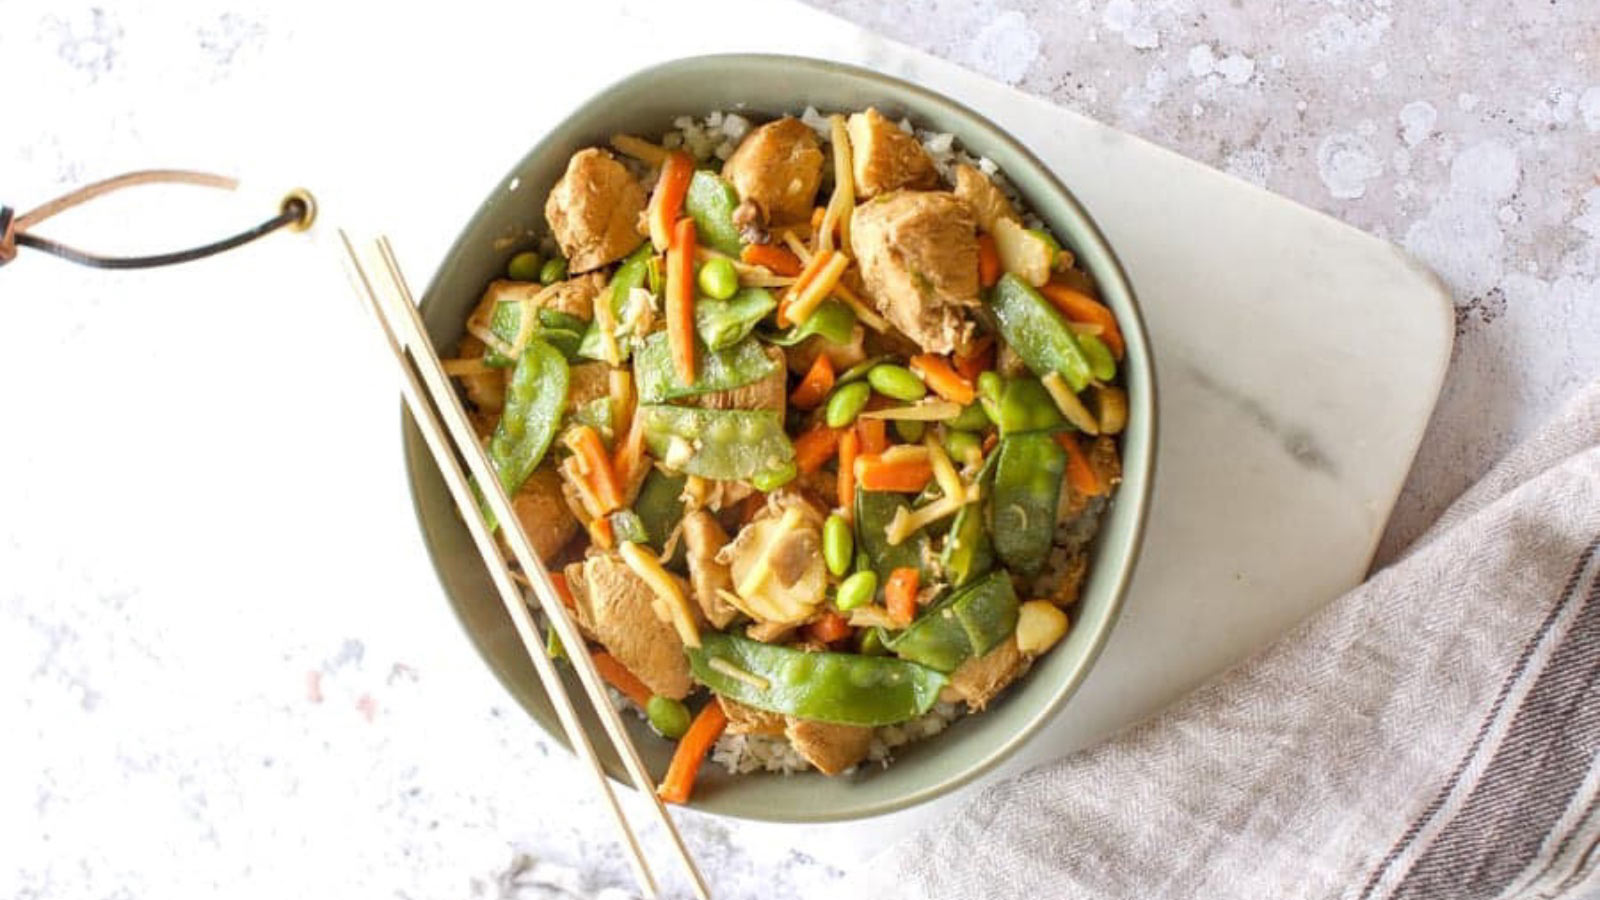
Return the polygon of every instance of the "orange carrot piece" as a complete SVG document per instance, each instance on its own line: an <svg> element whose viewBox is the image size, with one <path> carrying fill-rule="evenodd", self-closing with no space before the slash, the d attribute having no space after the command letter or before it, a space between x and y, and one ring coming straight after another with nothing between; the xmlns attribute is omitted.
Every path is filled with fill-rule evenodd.
<svg viewBox="0 0 1600 900"><path fill-rule="evenodd" d="M1086 496L1098 496L1105 493L1105 488L1089 463L1087 457L1075 435L1067 433L1059 433L1056 437L1058 443L1066 450L1067 456L1066 475L1073 489Z"/></svg>
<svg viewBox="0 0 1600 900"><path fill-rule="evenodd" d="M963 406L971 404L976 398L976 392L972 382L958 373L943 357L932 354L920 354L910 358L910 368L923 379L929 388L945 399Z"/></svg>
<svg viewBox="0 0 1600 900"><path fill-rule="evenodd" d="M885 419L863 419L857 418L856 426L860 439L859 451L864 454L878 454L883 452L889 444L887 436Z"/></svg>
<svg viewBox="0 0 1600 900"><path fill-rule="evenodd" d="M550 573L550 578L556 590L557 595L564 606L569 609L576 609L576 602L564 573L558 571Z"/></svg>
<svg viewBox="0 0 1600 900"><path fill-rule="evenodd" d="M885 599L887 611L891 620L896 624L903 627L910 624L915 617L916 609L916 597L919 581L919 571L914 567L900 567L892 571L885 585Z"/></svg>
<svg viewBox="0 0 1600 900"><path fill-rule="evenodd" d="M1114 357L1120 360L1124 356L1125 344L1114 314L1107 307L1083 293L1059 282L1048 282L1040 288L1041 293L1048 299L1071 321L1099 325L1103 329L1099 337L1111 351Z"/></svg>
<svg viewBox="0 0 1600 900"><path fill-rule="evenodd" d="M607 516L602 516L590 522L589 529L596 545L605 550L611 550L616 548L615 532L610 520Z"/></svg>
<svg viewBox="0 0 1600 900"><path fill-rule="evenodd" d="M699 712L675 750L666 775L657 790L658 795L664 802L682 805L688 802L702 761L725 728L728 720L719 701L712 699Z"/></svg>
<svg viewBox="0 0 1600 900"><path fill-rule="evenodd" d="M809 624L806 629L808 637L821 643L831 644L849 637L852 630L844 616L827 609L819 619Z"/></svg>
<svg viewBox="0 0 1600 900"><path fill-rule="evenodd" d="M799 297L809 283L815 279L820 271L824 268L836 253L830 249L815 254L799 275L795 283L788 288L779 306L777 314L777 324L781 327L788 327L793 324L787 315L787 310L794 299Z"/></svg>
<svg viewBox="0 0 1600 900"><path fill-rule="evenodd" d="M806 410L814 409L821 404L835 384L835 372L830 359L826 353L819 353L811 367L791 395L790 402L798 408Z"/></svg>
<svg viewBox="0 0 1600 900"><path fill-rule="evenodd" d="M978 239L978 263L980 284L984 289L996 284L1001 273L1001 263L994 238L988 234L979 234Z"/></svg>
<svg viewBox="0 0 1600 900"><path fill-rule="evenodd" d="M665 251L671 243L673 225L682 210L694 169L694 160L688 153L681 151L670 152L662 166L660 175L648 205L647 220L650 237L657 252Z"/></svg>
<svg viewBox="0 0 1600 900"><path fill-rule="evenodd" d="M924 489L934 476L931 463L925 460L886 461L878 454L861 454L857 459L855 466L856 481L862 489L868 491L907 493L917 493Z"/></svg>
<svg viewBox="0 0 1600 900"><path fill-rule="evenodd" d="M798 276L804 268L800 258L788 249L774 244L761 244L752 243L744 245L740 255L743 263L765 267L777 275L791 277Z"/></svg>
<svg viewBox="0 0 1600 900"><path fill-rule="evenodd" d="M591 657L597 671L605 681L627 697L642 710L646 707L653 693L642 681L613 656L605 652L594 652Z"/></svg>
<svg viewBox="0 0 1600 900"><path fill-rule="evenodd" d="M621 489L610 458L598 433L592 426L580 425L575 428L569 443L587 470L586 477L602 507L602 513L609 513L623 506Z"/></svg>
<svg viewBox="0 0 1600 900"><path fill-rule="evenodd" d="M995 343L992 337L985 335L975 339L964 348L965 352L958 350L954 356L955 369L963 377L975 384L981 372L994 369L995 353Z"/></svg>
<svg viewBox="0 0 1600 900"><path fill-rule="evenodd" d="M853 428L846 428L840 436L838 464L838 474L836 479L838 508L847 521L853 519L853 507L855 495L855 486L854 465L860 449L860 440L858 431Z"/></svg>
<svg viewBox="0 0 1600 900"><path fill-rule="evenodd" d="M693 266L696 242L695 226L692 219L684 218L678 221L673 230L673 239L667 254L666 295L666 312L668 339L672 358L680 380L687 386L695 381L696 363L694 304L695 284Z"/></svg>
<svg viewBox="0 0 1600 900"><path fill-rule="evenodd" d="M825 424L819 423L797 437L794 441L797 467L801 473L808 474L818 471L836 454L839 444L841 429L830 428Z"/></svg>

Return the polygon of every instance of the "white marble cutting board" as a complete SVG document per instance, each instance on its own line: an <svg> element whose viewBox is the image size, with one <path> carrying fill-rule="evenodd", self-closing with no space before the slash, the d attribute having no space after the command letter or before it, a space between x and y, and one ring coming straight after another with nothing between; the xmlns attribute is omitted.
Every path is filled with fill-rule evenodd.
<svg viewBox="0 0 1600 900"><path fill-rule="evenodd" d="M242 114L222 128L194 129L178 103L143 118L155 164L211 166L236 159L239 173L263 185L307 183L324 203L323 238L336 223L390 232L414 283L420 286L474 207L544 128L605 83L656 60L702 52L772 50L850 60L927 85L968 104L1017 135L1062 176L1117 246L1143 304L1156 354L1162 419L1156 484L1144 553L1120 623L1096 669L1056 722L997 774L1066 754L1164 705L1361 580L1423 431L1450 353L1449 300L1433 278L1382 241L1129 136L797 5L717 2L688 15L676 5L638 2L490 6L468 16L468 3L331 18L290 37L295 54L243 74L231 90ZM179 464L133 440L118 452L179 480L199 470L220 477L282 465L338 467L313 494L290 487L250 497L251 511L278 516L254 538L294 564L245 568L235 542L211 533L188 538L194 563L184 570L138 554L140 519L98 537L131 548L115 559L150 595L197 596L230 578L263 634L276 634L289 615L326 615L355 631L374 611L363 591L410 590L428 576L418 559L352 572L341 539L360 531L365 561L416 542L403 502L379 499L399 490L397 413L367 409L390 394L386 372L325 245L318 257L293 238L275 239L246 254L172 275L129 275L125 284L170 296L167 307L95 307L96 321L134 331L167 314L186 350L132 347L91 329L94 351L185 390L192 360L230 367L236 380L204 391L209 404L241 395L267 399L249 410L257 432L229 417L196 430L176 408L162 425L173 447L220 433L233 458L206 456ZM800 847L821 860L845 866L949 808L977 786L943 802L871 822L833 827L735 825L739 843ZM188 299L228 280L239 295L280 284L272 313L218 347L204 342L203 316L227 316L226 286L210 311ZM313 366L347 365L343 385L265 372L238 362L271 350L271 340L295 341ZM135 436L147 420L133 410L150 397L133 393L102 412ZM499 747L477 751L474 766L535 766L540 758ZM351 492L335 514L278 528L333 490ZM56 327L48 309L15 307L17 329ZM431 736L419 731L381 751L408 760ZM40 370L50 357L22 351L12 376ZM0 460L47 467L47 458L0 447ZM562 39L591 30L603 22L601 47ZM46 417L53 407L29 394L18 406ZM84 391L104 388L65 371L58 377ZM230 627L224 613L196 607L220 631ZM43 489L19 492L46 509ZM10 284L21 290L31 276L19 268ZM162 134L183 135L181 146L161 146ZM321 319L309 335L295 322ZM493 19L500 28L459 27Z"/></svg>

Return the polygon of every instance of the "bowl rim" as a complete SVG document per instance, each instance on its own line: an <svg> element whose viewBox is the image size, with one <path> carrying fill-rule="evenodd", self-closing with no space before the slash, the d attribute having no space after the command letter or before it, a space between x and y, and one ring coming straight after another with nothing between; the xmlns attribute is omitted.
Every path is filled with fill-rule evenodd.
<svg viewBox="0 0 1600 900"><path fill-rule="evenodd" d="M1122 483L1116 499L1133 507L1127 551L1111 563L1112 572L1097 568L1097 576L1111 578L1104 620L1073 668L1058 683L1045 703L1020 727L955 774L890 798L823 812L776 810L756 814L688 807L702 814L781 824L838 823L861 820L909 809L959 790L1001 765L1060 713L1094 667L1119 619L1133 574L1143 550L1156 471L1159 424L1156 413L1159 388L1142 309L1122 263L1093 217L1052 169L1011 133L964 103L910 81L837 60L786 54L737 52L692 55L656 62L615 80L571 109L519 157L497 186L515 177L526 159L558 150L555 134L566 123L646 79L695 68L780 65L822 77L843 75L887 86L912 96L913 103L941 108L967 118L1018 157L1077 221L1082 236L1074 236L1080 250L1091 245L1103 262L1093 273L1102 282L1107 275L1127 299L1127 317L1118 317L1128 348L1123 363L1137 369L1147 388L1129 411L1144 418L1147 434L1140 460L1145 476L1136 484ZM469 625L448 585L439 546L417 490L418 467L435 465L408 435L416 426L401 403L401 437L408 491L431 565L455 619L482 661L515 701L517 692L506 673L487 658L484 643ZM475 224L493 209L493 203L481 203L460 229L419 298L420 310L434 297L449 260L463 253ZM551 739L572 753L566 734L542 721L518 701L516 705ZM613 783L633 791L632 783L605 767Z"/></svg>

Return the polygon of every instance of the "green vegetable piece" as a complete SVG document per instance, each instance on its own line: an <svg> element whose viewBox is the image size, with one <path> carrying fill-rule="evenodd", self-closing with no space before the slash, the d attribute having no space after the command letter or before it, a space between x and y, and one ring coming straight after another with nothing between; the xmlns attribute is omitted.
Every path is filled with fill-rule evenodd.
<svg viewBox="0 0 1600 900"><path fill-rule="evenodd" d="M795 476L794 451L775 410L713 410L662 405L643 405L639 410L646 444L651 454L670 468L687 474L716 479L755 480L761 478L781 484Z"/></svg>
<svg viewBox="0 0 1600 900"><path fill-rule="evenodd" d="M954 587L961 587L994 567L994 551L985 514L986 505L982 501L963 505L951 525L942 552L941 563L946 576ZM988 458L978 472L976 480L985 496L990 494L996 454Z"/></svg>
<svg viewBox="0 0 1600 900"><path fill-rule="evenodd" d="M1032 287L1013 274L1007 273L1000 278L993 291L990 306L997 320L1002 337L1036 375L1042 376L1052 371L1059 372L1074 391L1083 390L1092 375L1089 363L1064 317Z"/></svg>
<svg viewBox="0 0 1600 900"><path fill-rule="evenodd" d="M697 276L697 283L701 292L712 299L727 300L737 292L739 287L738 274L730 260L723 257L714 257L701 266Z"/></svg>
<svg viewBox="0 0 1600 900"><path fill-rule="evenodd" d="M1007 381L999 406L1000 416L999 425L1002 437L1018 433L1058 428L1064 420L1052 397L1038 380L1030 377L1023 377Z"/></svg>
<svg viewBox="0 0 1600 900"><path fill-rule="evenodd" d="M527 282L538 281L543 260L539 253L532 251L524 251L514 255L508 263L507 276L512 280Z"/></svg>
<svg viewBox="0 0 1600 900"><path fill-rule="evenodd" d="M1061 484L1066 465L1066 453L1048 432L1029 432L1004 437L999 444L992 503L992 537L996 553L1005 565L1018 574L1030 576L1038 573L1048 558L1054 535Z"/></svg>
<svg viewBox="0 0 1600 900"><path fill-rule="evenodd" d="M777 301L767 290L757 287L749 287L738 291L726 299L698 298L694 310L696 329L700 339L710 350L719 350L736 344L748 336L758 323L777 306Z"/></svg>
<svg viewBox="0 0 1600 900"><path fill-rule="evenodd" d="M979 403L975 402L963 408L962 412L952 419L946 420L945 425L950 428L965 431L974 432L981 431L991 424L988 417Z"/></svg>
<svg viewBox="0 0 1600 900"><path fill-rule="evenodd" d="M928 582L930 574L925 563L930 542L926 529L920 530L897 545L890 545L887 540L886 528L899 508L909 506L903 495L889 492L865 491L858 488L856 495L856 544L865 554L880 584L885 583L893 569L901 567L917 568L922 583Z"/></svg>
<svg viewBox="0 0 1600 900"><path fill-rule="evenodd" d="M633 510L625 509L612 512L607 516L617 542L630 542L644 544L649 543L649 535L641 519Z"/></svg>
<svg viewBox="0 0 1600 900"><path fill-rule="evenodd" d="M532 333L558 349L569 361L576 358L581 341L581 335L589 325L572 315L555 310L542 308L537 311L538 325ZM497 304L490 321L490 330L505 342L513 344L520 330L523 304L519 302L503 302ZM489 348L484 355L485 364L497 368L511 367L516 361Z"/></svg>
<svg viewBox="0 0 1600 900"><path fill-rule="evenodd" d="M820 335L829 343L846 344L852 341L857 321L856 312L849 306L839 301L824 300L805 322L797 324L782 332L762 335L769 342L783 347L793 346L814 335Z"/></svg>
<svg viewBox="0 0 1600 900"><path fill-rule="evenodd" d="M1058 240L1050 233L1042 229L1028 229L1027 231L1045 244L1050 253L1050 266L1053 270L1060 262L1062 251L1062 247Z"/></svg>
<svg viewBox="0 0 1600 900"><path fill-rule="evenodd" d="M921 399L928 393L924 382L908 368L890 363L883 363L872 368L868 373L867 379L874 390L890 398L908 402L913 402Z"/></svg>
<svg viewBox="0 0 1600 900"><path fill-rule="evenodd" d="M870 399L871 387L866 381L854 381L835 388L827 401L825 411L825 421L829 428L842 428L851 424Z"/></svg>
<svg viewBox="0 0 1600 900"><path fill-rule="evenodd" d="M555 348L535 338L529 344L510 377L503 414L489 443L488 453L507 494L513 494L540 463L549 447L566 407L569 375L567 362Z"/></svg>
<svg viewBox="0 0 1600 900"><path fill-rule="evenodd" d="M862 628L858 636L857 641L858 653L867 656L882 656L889 652L883 641L879 628Z"/></svg>
<svg viewBox="0 0 1600 900"><path fill-rule="evenodd" d="M841 582L836 592L835 605L841 610L848 611L871 603L877 591L878 581L877 575L871 570L855 572Z"/></svg>
<svg viewBox="0 0 1600 900"><path fill-rule="evenodd" d="M926 422L915 420L893 420L894 431L901 440L912 443L921 441L926 427Z"/></svg>
<svg viewBox="0 0 1600 900"><path fill-rule="evenodd" d="M958 465L965 464L972 453L977 452L981 453L982 440L979 435L971 431L956 430L952 429L945 434L944 445L947 452Z"/></svg>
<svg viewBox="0 0 1600 900"><path fill-rule="evenodd" d="M852 530L847 520L837 513L832 513L825 521L823 531L823 556L828 569L834 576L843 576L849 569L854 556L854 543Z"/></svg>
<svg viewBox="0 0 1600 900"><path fill-rule="evenodd" d="M1018 616L1018 601L1008 572L995 571L940 600L903 631L884 642L899 657L944 672L951 672L969 658L983 655L1014 633Z"/></svg>
<svg viewBox="0 0 1600 900"><path fill-rule="evenodd" d="M696 381L686 386L679 379L666 333L657 332L650 335L637 350L634 361L635 379L641 403L657 403L668 400L741 387L761 380L781 370L781 364L770 357L756 340L746 340L727 348L713 351L700 345L697 357Z"/></svg>
<svg viewBox="0 0 1600 900"><path fill-rule="evenodd" d="M984 413L986 419L992 424L998 426L1001 419L999 404L1003 394L1005 381L996 371L983 371L979 376L977 383L979 395L979 404Z"/></svg>
<svg viewBox="0 0 1600 900"><path fill-rule="evenodd" d="M686 212L695 221L698 243L734 257L740 254L743 244L732 216L740 201L734 187L710 171L698 170L693 173L684 203Z"/></svg>
<svg viewBox="0 0 1600 900"><path fill-rule="evenodd" d="M750 478L751 484L755 489L764 493L773 491L788 483L798 476L798 467L792 460L776 467L757 473Z"/></svg>
<svg viewBox="0 0 1600 900"><path fill-rule="evenodd" d="M613 316L620 317L626 305L628 295L633 289L645 286L651 264L654 259L652 245L646 241L641 247L624 260L612 277L607 289ZM603 360L599 322L591 322L586 327L578 352L580 356L590 359ZM629 353L627 342L618 342L622 357L626 359ZM659 290L652 285L651 292L659 294Z"/></svg>
<svg viewBox="0 0 1600 900"><path fill-rule="evenodd" d="M818 721L874 727L906 721L923 714L933 705L947 678L933 669L895 658L832 652L808 652L714 632L703 636L701 648L687 650L694 677L716 693L760 709ZM746 675L742 678L728 675L728 666Z"/></svg>
<svg viewBox="0 0 1600 900"><path fill-rule="evenodd" d="M538 279L541 284L548 285L553 284L566 278L568 267L567 259L557 256L543 262L539 272Z"/></svg>
<svg viewBox="0 0 1600 900"><path fill-rule="evenodd" d="M546 652L548 657L553 660L557 660L565 658L566 654L562 643L554 627L547 625L546 632Z"/></svg>
<svg viewBox="0 0 1600 900"><path fill-rule="evenodd" d="M652 466L641 487L633 506L647 537L642 541L658 553L663 552L667 540L672 531L683 518L684 510L682 495L686 478L682 475L670 475ZM680 569L684 566L684 543L679 540L672 558L665 563L669 568Z"/></svg>
<svg viewBox="0 0 1600 900"><path fill-rule="evenodd" d="M663 737L674 740L681 738L687 731L691 722L691 716L686 706L680 701L659 695L653 695L648 702L645 710L648 722L655 731Z"/></svg>
<svg viewBox="0 0 1600 900"><path fill-rule="evenodd" d="M842 385L865 379L870 371L890 357L881 355L868 358L839 374L836 379L836 384Z"/></svg>
<svg viewBox="0 0 1600 900"><path fill-rule="evenodd" d="M1106 383L1115 379L1117 371L1115 359L1109 348L1099 337L1089 334L1078 334L1076 339L1089 364L1091 372L1096 380Z"/></svg>

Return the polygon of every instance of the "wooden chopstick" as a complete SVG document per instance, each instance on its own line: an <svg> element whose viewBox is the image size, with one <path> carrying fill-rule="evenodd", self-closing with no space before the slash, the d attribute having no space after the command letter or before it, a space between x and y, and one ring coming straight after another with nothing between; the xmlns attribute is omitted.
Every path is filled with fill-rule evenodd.
<svg viewBox="0 0 1600 900"><path fill-rule="evenodd" d="M339 232L363 295L377 319L400 368L402 395L435 460L499 594L557 712L558 719L579 757L588 767L627 846L630 864L641 889L650 897L659 896L659 887L586 732L582 729L576 710L560 684L559 676L540 643L534 621L478 509L469 484L440 421L426 399L426 393L392 328L376 291L348 237Z"/></svg>
<svg viewBox="0 0 1600 900"><path fill-rule="evenodd" d="M386 239L379 238L376 246L392 290L392 302L385 307L381 302L386 292L378 292L378 313L401 347L410 352L410 360L428 396L434 401L437 417L482 490L484 501L498 520L507 524L505 535L546 616L565 646L578 649L587 646L553 587L550 577L515 516L510 501L474 433L472 426L426 334L413 298ZM709 891L670 815L654 790L654 782L637 753L589 655L581 651L568 654L581 683L636 788L645 796L654 815L665 831L692 884L696 897L709 900ZM516 605L530 624L529 634L522 635L531 657L544 654L520 598ZM558 678L546 687L553 699L566 693ZM470 518L480 515L475 504L468 503L463 515ZM504 566L497 553L494 565Z"/></svg>

